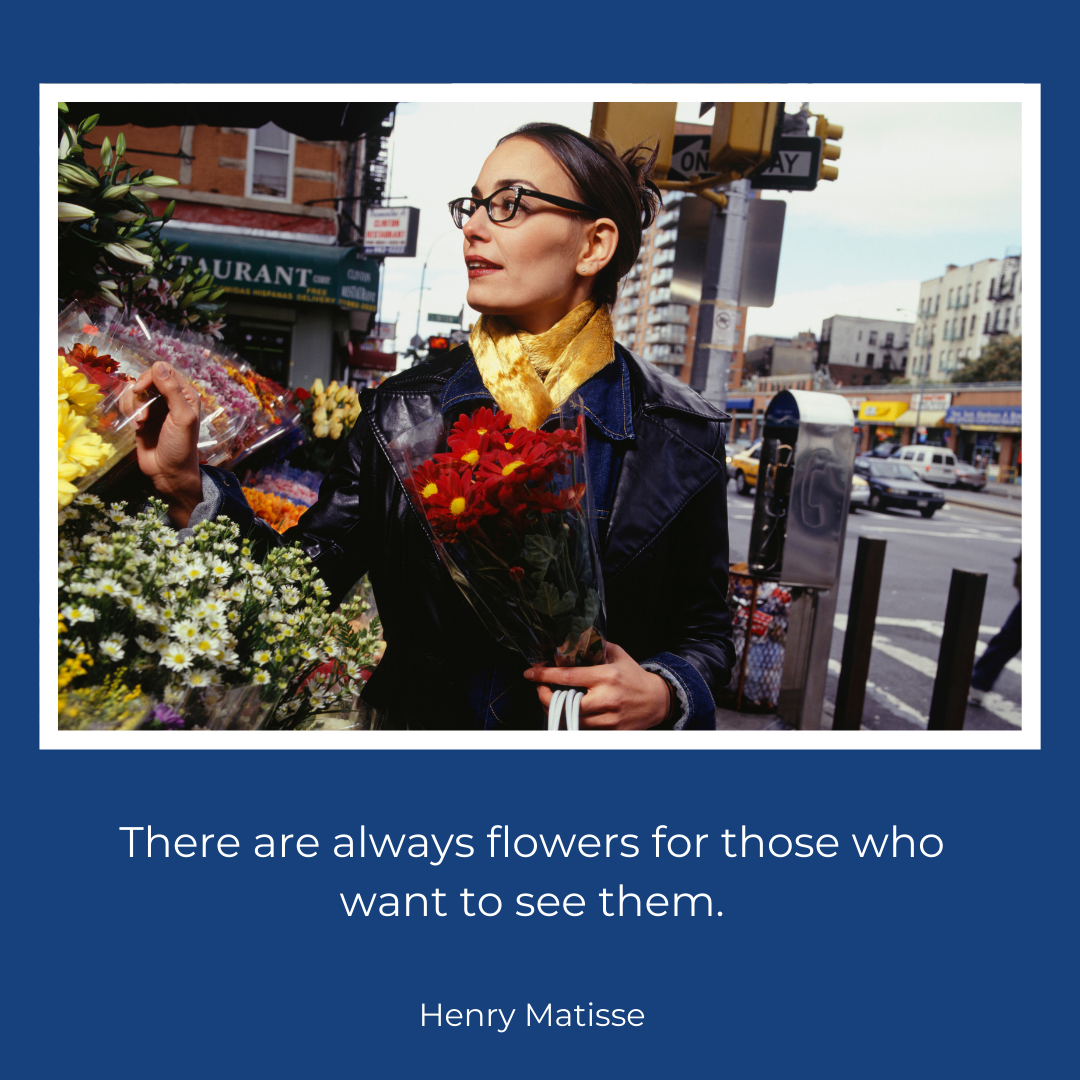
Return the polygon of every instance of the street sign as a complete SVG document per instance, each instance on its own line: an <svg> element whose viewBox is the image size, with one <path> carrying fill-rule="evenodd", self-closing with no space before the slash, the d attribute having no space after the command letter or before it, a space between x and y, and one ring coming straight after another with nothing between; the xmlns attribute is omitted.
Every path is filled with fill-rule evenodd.
<svg viewBox="0 0 1080 1080"><path fill-rule="evenodd" d="M367 255L415 257L420 210L412 207L370 207L366 214L363 242L363 252Z"/></svg>
<svg viewBox="0 0 1080 1080"><path fill-rule="evenodd" d="M786 204L783 200L755 198L749 201L747 207L747 218L739 296L739 306L772 307L774 300L786 210Z"/></svg>
<svg viewBox="0 0 1080 1080"><path fill-rule="evenodd" d="M752 187L756 189L783 190L815 190L817 183L821 159L822 139L809 136L781 136L775 153L761 169L750 177Z"/></svg>
<svg viewBox="0 0 1080 1080"><path fill-rule="evenodd" d="M667 179L677 181L687 181L694 175L715 175L708 170L708 162L711 139L710 135L682 135L676 134L674 138L671 165L667 174Z"/></svg>
<svg viewBox="0 0 1080 1080"><path fill-rule="evenodd" d="M461 318L460 313L456 315L452 315L429 313L427 320L431 322L435 322L456 324L460 324Z"/></svg>

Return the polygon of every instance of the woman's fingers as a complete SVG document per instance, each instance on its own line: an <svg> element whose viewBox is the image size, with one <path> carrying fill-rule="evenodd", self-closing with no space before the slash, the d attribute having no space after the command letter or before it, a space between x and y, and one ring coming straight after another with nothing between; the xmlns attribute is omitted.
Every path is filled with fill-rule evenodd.
<svg viewBox="0 0 1080 1080"><path fill-rule="evenodd" d="M198 423L197 393L166 363L159 361L152 366L151 372L154 384L165 399L172 418L183 425ZM194 396L194 403L188 393Z"/></svg>

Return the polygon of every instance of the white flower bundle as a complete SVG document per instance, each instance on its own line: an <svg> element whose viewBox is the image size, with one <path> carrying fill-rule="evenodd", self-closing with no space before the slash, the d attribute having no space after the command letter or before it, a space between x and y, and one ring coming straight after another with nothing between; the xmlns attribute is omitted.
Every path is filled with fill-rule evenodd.
<svg viewBox="0 0 1080 1080"><path fill-rule="evenodd" d="M255 685L263 687L264 701L278 700L279 726L291 726L314 712L347 708L361 687L360 669L373 653L378 631L359 639L349 623L366 603L331 615L327 610L329 591L305 553L293 546L272 549L259 561L249 541L240 541L238 527L229 520L198 523L184 540L165 522L163 504L151 502L149 509L130 517L123 506L106 507L93 495L80 495L60 513L59 582L60 663L87 656L91 662L72 688L97 684L120 673L126 684L138 684L160 702L177 706L191 688Z"/></svg>

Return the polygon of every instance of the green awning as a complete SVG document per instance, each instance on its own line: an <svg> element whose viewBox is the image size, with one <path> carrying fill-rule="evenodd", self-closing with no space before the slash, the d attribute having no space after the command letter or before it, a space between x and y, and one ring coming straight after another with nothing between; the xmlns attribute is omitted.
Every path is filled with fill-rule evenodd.
<svg viewBox="0 0 1080 1080"><path fill-rule="evenodd" d="M193 261L202 272L211 272L219 286L225 289L227 295L292 302L325 303L352 310L376 311L380 268L377 261L363 256L357 248L266 239L255 237L166 228L162 230L162 238L188 247L177 257L187 265Z"/></svg>

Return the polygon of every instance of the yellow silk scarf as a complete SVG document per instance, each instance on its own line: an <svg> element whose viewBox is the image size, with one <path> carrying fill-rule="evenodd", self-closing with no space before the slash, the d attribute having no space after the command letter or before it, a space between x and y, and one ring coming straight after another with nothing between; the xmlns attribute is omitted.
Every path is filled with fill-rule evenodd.
<svg viewBox="0 0 1080 1080"><path fill-rule="evenodd" d="M547 331L536 335L517 330L503 317L482 315L470 334L469 343L483 382L499 407L512 416L514 425L535 430L585 382L614 359L614 334L608 307L589 300L576 307Z"/></svg>

